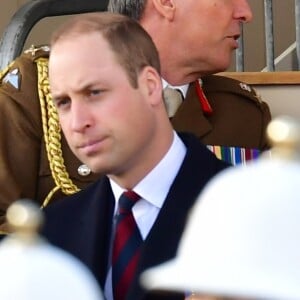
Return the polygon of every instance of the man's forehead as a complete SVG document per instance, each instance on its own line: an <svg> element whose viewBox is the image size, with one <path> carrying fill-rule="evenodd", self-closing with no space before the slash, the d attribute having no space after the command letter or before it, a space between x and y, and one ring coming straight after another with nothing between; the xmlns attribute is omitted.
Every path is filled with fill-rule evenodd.
<svg viewBox="0 0 300 300"><path fill-rule="evenodd" d="M98 34L90 34L84 35L82 34L59 41L53 45L51 51L49 61L49 68L51 68L51 65L59 63L66 64L73 61L80 60L82 61L82 64L91 64L91 65L99 63L104 64L108 61L112 62L116 61L116 56L109 45L109 44L103 37Z"/></svg>

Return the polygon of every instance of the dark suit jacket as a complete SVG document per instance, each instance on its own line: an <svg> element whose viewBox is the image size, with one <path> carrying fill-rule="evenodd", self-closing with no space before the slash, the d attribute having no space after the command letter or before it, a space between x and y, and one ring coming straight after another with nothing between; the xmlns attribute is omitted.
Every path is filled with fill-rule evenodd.
<svg viewBox="0 0 300 300"><path fill-rule="evenodd" d="M64 249L76 256L91 269L103 289L108 267L108 251L110 240L114 207L114 200L108 178L104 177L83 190L56 203L51 204L45 209L46 221L43 234L51 243ZM198 195L208 180L218 172L229 165L215 158L213 154L202 145L195 136L183 134L182 138L187 147L187 154L177 176L170 189L164 204L144 244L135 279L126 299L136 300L141 299L177 299L175 294L164 295L160 294L155 296L151 292L146 296L138 282L139 274L144 270L174 257L185 225L187 216ZM183 294L178 294L179 299L184 299Z"/></svg>

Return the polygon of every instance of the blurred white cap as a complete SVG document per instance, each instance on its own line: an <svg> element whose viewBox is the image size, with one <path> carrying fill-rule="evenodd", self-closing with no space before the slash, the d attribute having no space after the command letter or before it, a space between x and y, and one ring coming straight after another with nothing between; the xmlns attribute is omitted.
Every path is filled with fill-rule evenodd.
<svg viewBox="0 0 300 300"><path fill-rule="evenodd" d="M262 158L245 166L239 166L228 169L216 176L207 186L199 198L191 212L185 231L182 237L176 258L142 273L141 281L149 289L159 289L189 291L193 291L206 294L269 299L300 299L300 195L299 191L300 181L300 162L296 159L288 159L276 155L273 159Z"/></svg>
<svg viewBox="0 0 300 300"><path fill-rule="evenodd" d="M9 208L8 215L13 211L14 218L17 214L19 220L31 217L31 224L22 232L18 231L6 237L0 244L0 298L4 300L69 300L77 299L84 300L99 300L103 299L100 289L96 280L89 270L79 260L67 253L47 243L38 236L36 232L30 232L33 227L36 229L40 226L41 216L38 208L36 208L28 201L20 201L15 203ZM20 224L16 226L23 227Z"/></svg>

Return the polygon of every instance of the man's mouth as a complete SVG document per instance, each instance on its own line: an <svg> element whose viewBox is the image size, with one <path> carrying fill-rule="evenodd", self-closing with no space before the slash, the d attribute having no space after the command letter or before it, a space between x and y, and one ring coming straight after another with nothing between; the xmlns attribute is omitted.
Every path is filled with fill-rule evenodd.
<svg viewBox="0 0 300 300"><path fill-rule="evenodd" d="M106 138L98 138L100 139L95 139L84 142L80 144L76 147L77 149L86 153L87 154L91 154L97 151L98 151L102 144L105 139Z"/></svg>

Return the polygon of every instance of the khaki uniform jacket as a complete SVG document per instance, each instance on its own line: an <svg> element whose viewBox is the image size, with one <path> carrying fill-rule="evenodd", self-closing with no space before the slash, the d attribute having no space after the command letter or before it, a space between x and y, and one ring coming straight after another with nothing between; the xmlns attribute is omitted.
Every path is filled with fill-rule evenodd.
<svg viewBox="0 0 300 300"><path fill-rule="evenodd" d="M40 75L41 71L37 67L37 59L43 59L47 67L47 58L49 53L41 48L36 48L28 51L16 59L7 70L3 70L0 86L0 182L1 186L0 195L0 224L4 222L4 215L9 205L15 200L22 198L32 199L42 204L49 193L55 186L46 149L45 136L42 124L41 96L37 81L48 83L47 76ZM213 113L210 117L204 115L198 100L194 85L190 85L186 99L172 120L175 130L194 132L205 144L251 147L264 149L267 145L264 135L266 126L270 119L270 113L267 105L259 100L252 88L250 91L240 88L240 82L230 79L214 76L210 76L204 79L204 89L213 109ZM69 195L74 192L74 187L82 188L100 177L96 173L83 176L78 173L78 169L81 163L71 152L62 134L62 145L54 145L54 156L62 150L62 154L66 171L62 166L54 164L55 172L64 179L64 175L68 174L67 183L70 182L75 185L70 189ZM51 201L61 198L64 194L59 190L52 195ZM43 92L47 94L48 90L44 88ZM56 134L57 129L51 133ZM49 116L49 110L45 109ZM42 71L47 72L47 68Z"/></svg>
<svg viewBox="0 0 300 300"><path fill-rule="evenodd" d="M172 120L173 127L178 131L183 131L192 132L198 136L204 144L209 145L228 146L248 148L253 148L265 151L268 147L268 142L266 136L266 128L271 118L270 111L268 105L260 99L255 90L248 85L226 77L214 75L211 75L203 78L203 90L213 111L211 115L204 113L200 104L196 91L195 83L191 84L188 90L186 98L183 103L179 108Z"/></svg>

